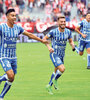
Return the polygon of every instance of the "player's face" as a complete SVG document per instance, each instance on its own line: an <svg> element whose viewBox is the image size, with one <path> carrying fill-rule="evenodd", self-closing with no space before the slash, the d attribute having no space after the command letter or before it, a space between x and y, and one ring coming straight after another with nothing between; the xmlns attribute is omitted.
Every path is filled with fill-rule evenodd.
<svg viewBox="0 0 90 100"><path fill-rule="evenodd" d="M14 12L12 12L8 14L7 17L9 23L14 24L16 21L16 13Z"/></svg>
<svg viewBox="0 0 90 100"><path fill-rule="evenodd" d="M58 20L58 24L61 29L65 29L66 25L66 21L65 18L61 18Z"/></svg>
<svg viewBox="0 0 90 100"><path fill-rule="evenodd" d="M89 23L90 21L90 14L87 14L86 19Z"/></svg>

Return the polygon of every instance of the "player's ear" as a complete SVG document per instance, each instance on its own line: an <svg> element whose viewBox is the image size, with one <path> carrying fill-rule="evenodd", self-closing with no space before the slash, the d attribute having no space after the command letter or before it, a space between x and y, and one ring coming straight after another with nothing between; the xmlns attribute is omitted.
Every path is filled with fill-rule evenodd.
<svg viewBox="0 0 90 100"><path fill-rule="evenodd" d="M6 16L8 19L9 14L7 14Z"/></svg>

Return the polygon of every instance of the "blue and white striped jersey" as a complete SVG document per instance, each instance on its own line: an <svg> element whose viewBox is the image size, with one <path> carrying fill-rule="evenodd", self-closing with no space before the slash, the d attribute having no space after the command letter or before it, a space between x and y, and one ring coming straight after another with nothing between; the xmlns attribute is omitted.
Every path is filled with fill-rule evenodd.
<svg viewBox="0 0 90 100"><path fill-rule="evenodd" d="M80 30L82 33L88 35L86 36L88 37L84 38L80 35L80 39L84 41L90 41L90 22L87 22L85 18L84 20L79 23Z"/></svg>
<svg viewBox="0 0 90 100"><path fill-rule="evenodd" d="M16 58L16 44L18 35L19 35L24 32L24 29L21 27L15 24L14 24L13 28L7 27L9 26L5 23L4 23L0 25L0 58Z"/></svg>
<svg viewBox="0 0 90 100"><path fill-rule="evenodd" d="M62 57L64 57L65 53L66 43L67 43L67 39L71 39L72 37L71 31L68 29L66 27L64 32L60 32L59 29L60 28L58 28L51 30L47 35L50 39L51 37L52 48L53 48L55 53Z"/></svg>

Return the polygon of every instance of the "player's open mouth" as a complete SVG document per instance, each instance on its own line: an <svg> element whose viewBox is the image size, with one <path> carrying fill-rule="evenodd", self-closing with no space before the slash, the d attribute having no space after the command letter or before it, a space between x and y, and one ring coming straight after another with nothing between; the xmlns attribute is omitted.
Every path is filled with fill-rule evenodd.
<svg viewBox="0 0 90 100"><path fill-rule="evenodd" d="M17 22L15 21L17 20L13 20L13 23Z"/></svg>
<svg viewBox="0 0 90 100"><path fill-rule="evenodd" d="M62 25L62 27L65 27L65 25Z"/></svg>

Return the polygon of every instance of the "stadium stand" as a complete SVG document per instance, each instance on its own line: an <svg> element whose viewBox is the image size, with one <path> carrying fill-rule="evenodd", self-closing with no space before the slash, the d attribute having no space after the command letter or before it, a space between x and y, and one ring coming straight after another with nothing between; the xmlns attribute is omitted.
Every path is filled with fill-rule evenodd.
<svg viewBox="0 0 90 100"><path fill-rule="evenodd" d="M17 15L20 14L18 15L20 16L17 16L17 22L19 17L19 19L21 22L26 21L27 21L28 18L30 18L32 22L33 20L36 21L39 17L41 21L45 22L46 20L55 21L57 20L53 19L58 13L62 13L65 14L67 19L65 20L69 21L75 17L77 15L80 17L76 18L77 20L81 18L82 16L86 14L89 9L90 11L90 4L87 2L90 0L0 0L0 21L3 21L3 17L5 14L6 10L13 7L14 8L15 8Z"/></svg>
<svg viewBox="0 0 90 100"><path fill-rule="evenodd" d="M75 27L79 21L83 19L83 16L88 12L86 11L90 11L90 4L89 0L0 0L0 22L6 22L6 18L5 14L7 9L12 8L14 8L16 10L17 18L16 22L20 25L24 27L27 31L34 33L41 33L45 31L47 34L46 30L48 29L49 32L49 29L56 27L56 23L58 14L64 14L66 16L66 20L67 22L66 26L71 29L74 30ZM76 37L76 35L74 36ZM76 40L78 39L74 39Z"/></svg>

